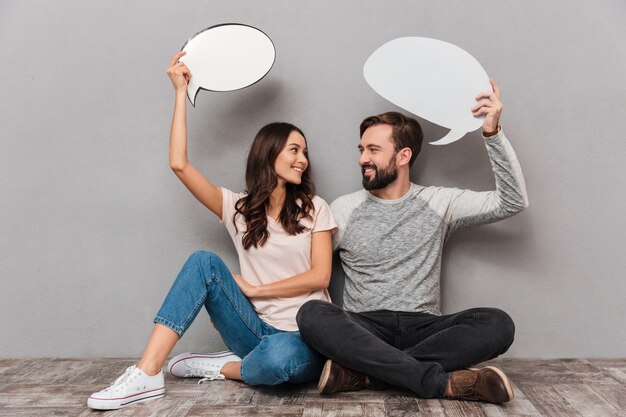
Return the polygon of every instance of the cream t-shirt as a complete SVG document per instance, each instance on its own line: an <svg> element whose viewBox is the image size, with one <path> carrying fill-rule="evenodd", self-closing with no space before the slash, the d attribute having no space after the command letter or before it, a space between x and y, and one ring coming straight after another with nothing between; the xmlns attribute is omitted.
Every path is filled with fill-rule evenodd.
<svg viewBox="0 0 626 417"><path fill-rule="evenodd" d="M243 249L242 236L246 229L245 221L240 214L236 218L238 233L233 222L236 202L246 193L235 193L222 187L223 200L222 211L222 219L234 243L239 259L241 276L252 285L270 284L311 270L311 233L330 230L333 234L338 228L328 205L321 197L315 196L312 200L315 210L312 214L312 220L302 218L301 223L308 229L298 235L290 235L283 229L281 224L268 216L268 226L269 237L263 246L251 247L247 250ZM298 331L295 317L301 305L310 300L318 300L331 301L327 290L318 290L309 293L287 298L262 298L250 300L260 318L265 322L281 330Z"/></svg>

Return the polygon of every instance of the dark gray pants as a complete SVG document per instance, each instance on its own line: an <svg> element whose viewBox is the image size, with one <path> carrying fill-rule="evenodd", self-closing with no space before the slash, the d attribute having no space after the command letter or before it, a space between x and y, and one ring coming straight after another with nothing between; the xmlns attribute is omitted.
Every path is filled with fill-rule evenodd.
<svg viewBox="0 0 626 417"><path fill-rule="evenodd" d="M302 306L297 315L297 320L301 336L308 345L325 356L342 365L372 377L373 388L382 388L386 383L406 388L414 392L421 398L443 397L451 371L463 369L505 353L513 342L515 327L509 315L499 309L487 308L476 308L449 315L439 316L426 313L397 312L385 310L360 313L347 312L333 304L321 301L309 301Z"/></svg>

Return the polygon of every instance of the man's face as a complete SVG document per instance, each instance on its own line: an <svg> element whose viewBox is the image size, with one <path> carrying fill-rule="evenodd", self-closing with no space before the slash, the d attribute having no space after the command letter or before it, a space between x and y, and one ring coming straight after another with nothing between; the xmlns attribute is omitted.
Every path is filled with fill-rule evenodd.
<svg viewBox="0 0 626 417"><path fill-rule="evenodd" d="M359 162L363 176L362 185L367 190L375 190L384 188L396 180L398 175L396 161L396 153L391 139L392 129L391 125L379 124L368 128L362 135L359 146L360 155Z"/></svg>

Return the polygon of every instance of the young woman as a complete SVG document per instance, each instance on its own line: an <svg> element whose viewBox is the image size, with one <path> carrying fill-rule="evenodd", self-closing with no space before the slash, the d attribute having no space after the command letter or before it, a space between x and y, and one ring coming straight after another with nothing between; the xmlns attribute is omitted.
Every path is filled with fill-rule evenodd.
<svg viewBox="0 0 626 417"><path fill-rule="evenodd" d="M307 382L318 379L324 359L304 344L297 329L295 317L300 305L309 300L330 300L326 289L330 281L332 252L331 235L337 227L326 202L316 195L311 181L306 140L301 130L289 123L272 123L262 128L255 137L249 153L246 169L247 193L235 193L212 184L187 161L186 106L186 90L191 74L185 64L177 61L185 52L180 52L173 57L167 72L177 93L170 137L170 165L174 172L192 194L224 223L235 245L239 258L241 275L233 275L216 254L200 251L192 254L179 273L154 321L155 325L139 364L130 367L109 387L88 397L88 406L97 409L115 409L139 402L160 398L164 395L163 363L204 305L226 345L233 351L210 355L182 354L170 360L169 369L174 376L194 376L209 379L237 379L251 385Z"/></svg>

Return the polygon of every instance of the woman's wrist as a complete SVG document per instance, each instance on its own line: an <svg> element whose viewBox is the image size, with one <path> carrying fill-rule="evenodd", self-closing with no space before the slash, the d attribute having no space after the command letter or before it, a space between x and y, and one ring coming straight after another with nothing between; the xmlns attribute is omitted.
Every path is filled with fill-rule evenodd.
<svg viewBox="0 0 626 417"><path fill-rule="evenodd" d="M251 285L248 291L249 294L248 295L249 298L257 298L262 296L262 285L257 286Z"/></svg>

